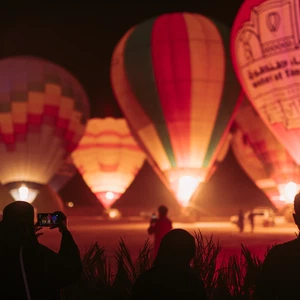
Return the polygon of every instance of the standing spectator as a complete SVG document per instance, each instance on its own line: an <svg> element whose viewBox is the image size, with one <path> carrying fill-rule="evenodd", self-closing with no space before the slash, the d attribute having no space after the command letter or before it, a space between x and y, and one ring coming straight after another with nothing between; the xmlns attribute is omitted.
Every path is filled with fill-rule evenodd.
<svg viewBox="0 0 300 300"><path fill-rule="evenodd" d="M196 273L190 265L192 259L194 258L196 249L194 236L182 229L173 229L166 234L162 240L155 260L152 268L140 275L133 287L132 298L134 300L164 300L168 299L187 300L207 300L207 297L204 284L198 273Z"/></svg>
<svg viewBox="0 0 300 300"><path fill-rule="evenodd" d="M3 213L3 219L0 223L0 299L11 300L32 300L47 299L56 300L60 299L60 290L80 279L82 268L79 250L72 236L67 227L67 220L65 215L61 212L55 212L59 217L59 223L57 226L62 236L59 254L53 251L38 242L36 233L38 229L34 224L34 209L32 205L26 202L21 201L17 201L5 206Z"/></svg>
<svg viewBox="0 0 300 300"><path fill-rule="evenodd" d="M172 224L171 220L167 217L168 209L166 206L162 205L158 207L158 218L151 218L150 225L148 229L148 232L151 236L153 233L154 237L154 257L156 256L160 243L162 239L172 228Z"/></svg>

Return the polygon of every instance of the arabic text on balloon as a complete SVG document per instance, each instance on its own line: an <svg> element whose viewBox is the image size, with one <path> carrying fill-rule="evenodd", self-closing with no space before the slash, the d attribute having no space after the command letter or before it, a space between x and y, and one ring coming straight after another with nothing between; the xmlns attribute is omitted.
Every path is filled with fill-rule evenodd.
<svg viewBox="0 0 300 300"><path fill-rule="evenodd" d="M254 70L248 70L248 78L252 81L252 85L254 88L258 88L257 87L265 84L270 83L274 80L279 80L283 79L283 76L289 77L298 76L300 75L300 69L295 69L295 66L300 65L300 61L298 61L294 56L289 63L287 60L279 61L278 61L274 64L268 64L261 66L258 68ZM278 71L275 74L274 71Z"/></svg>

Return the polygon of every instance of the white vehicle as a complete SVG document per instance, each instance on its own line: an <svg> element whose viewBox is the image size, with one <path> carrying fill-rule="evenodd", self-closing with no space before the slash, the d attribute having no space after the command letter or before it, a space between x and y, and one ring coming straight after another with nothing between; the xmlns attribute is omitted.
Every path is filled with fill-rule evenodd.
<svg viewBox="0 0 300 300"><path fill-rule="evenodd" d="M275 224L275 214L272 208L268 207L256 207L251 211L251 210L244 213L244 221L245 225L250 223L249 222L249 216L251 212L253 212L254 214L254 224L260 226L268 227L269 226L274 226ZM237 224L238 220L238 215L235 215L230 218L230 222L234 224Z"/></svg>

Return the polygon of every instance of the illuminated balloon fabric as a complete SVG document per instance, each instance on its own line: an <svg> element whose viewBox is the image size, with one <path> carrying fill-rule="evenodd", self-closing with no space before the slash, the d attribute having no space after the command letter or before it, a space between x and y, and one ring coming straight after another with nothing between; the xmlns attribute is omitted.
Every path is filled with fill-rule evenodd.
<svg viewBox="0 0 300 300"><path fill-rule="evenodd" d="M246 94L270 129L291 155L296 162L300 165L300 103L299 99L300 93L300 43L300 32L298 24L300 17L299 0L278 1L274 0L245 0L238 13L232 29L231 44L233 63L238 77Z"/></svg>
<svg viewBox="0 0 300 300"><path fill-rule="evenodd" d="M43 185L40 189L38 194L35 200L32 204L34 206L35 212L35 213L39 213L59 211L64 211L64 207L63 202L59 195L55 192L47 185ZM11 196L8 190L5 186L0 185L0 220L1 218L1 214L4 208L9 204L15 201Z"/></svg>
<svg viewBox="0 0 300 300"><path fill-rule="evenodd" d="M261 119L248 100L244 100L235 118L237 124L243 132L245 136L262 162L263 162L268 173L278 184L283 184L291 181L300 183L300 169L290 156L283 146L278 141Z"/></svg>
<svg viewBox="0 0 300 300"><path fill-rule="evenodd" d="M280 194L278 190L276 182L270 178L263 164L260 159L254 151L251 145L244 139L244 133L240 129L236 129L232 139L232 149L238 162L242 168L249 177L256 185L260 189L261 189L275 206L279 208L285 203L280 200Z"/></svg>
<svg viewBox="0 0 300 300"><path fill-rule="evenodd" d="M257 156L260 160L269 178L272 178L276 183L282 195L282 200L289 202L293 201L294 196L284 191L292 182L294 186L300 187L300 169L296 164L282 145L281 145L261 119L255 110L249 102L250 101L245 100L240 108L238 113L236 116L236 123L243 133L246 140L253 149ZM295 194L298 193L296 189Z"/></svg>
<svg viewBox="0 0 300 300"><path fill-rule="evenodd" d="M89 119L85 134L78 145L72 156L74 163L78 169L86 183L101 202L105 208L109 208L126 190L133 180L144 162L145 156L131 134L128 127L125 119L103 118L105 119Z"/></svg>
<svg viewBox="0 0 300 300"><path fill-rule="evenodd" d="M33 57L13 57L0 60L0 155L1 159L0 168L0 179L2 184L23 181L46 184L63 163L66 157L76 146L84 131L86 120L88 116L88 99L81 85L72 75L62 68L45 60Z"/></svg>
<svg viewBox="0 0 300 300"><path fill-rule="evenodd" d="M51 179L48 185L56 192L58 192L74 177L77 172L77 169L73 163L71 156L69 156L53 177Z"/></svg>
<svg viewBox="0 0 300 300"><path fill-rule="evenodd" d="M187 205L188 199L199 182L204 181L225 138L225 134L231 120L233 111L236 106L240 88L233 71L227 47L229 43L229 37L228 30L222 24L212 21L201 15L186 13L174 13L164 15L147 21L129 30L124 36L116 47L113 55L111 67L111 80L113 89L120 106L136 136L148 156L165 175L182 205ZM178 189L180 179L194 179L194 183L188 196L180 197Z"/></svg>

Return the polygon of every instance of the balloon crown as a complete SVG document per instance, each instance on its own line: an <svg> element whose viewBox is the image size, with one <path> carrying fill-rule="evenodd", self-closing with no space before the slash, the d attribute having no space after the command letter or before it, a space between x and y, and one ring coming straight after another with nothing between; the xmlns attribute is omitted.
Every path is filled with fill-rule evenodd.
<svg viewBox="0 0 300 300"><path fill-rule="evenodd" d="M242 64L248 64L266 57L286 51L294 50L299 47L300 36L300 32L297 26L297 20L300 16L299 11L299 1L295 0L282 1L272 0L270 1L266 1L259 5L252 8L251 14L251 18L249 22L244 23L238 34L237 47L244 52L244 60ZM288 22L284 22L284 20L291 20Z"/></svg>

